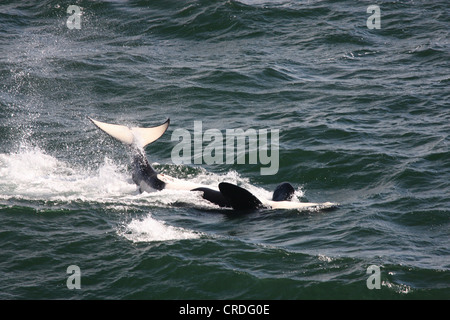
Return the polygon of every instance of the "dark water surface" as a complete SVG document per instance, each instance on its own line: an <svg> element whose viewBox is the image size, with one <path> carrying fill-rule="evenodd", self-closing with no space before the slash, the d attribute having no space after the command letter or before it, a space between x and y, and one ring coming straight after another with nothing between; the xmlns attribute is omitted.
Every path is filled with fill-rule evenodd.
<svg viewBox="0 0 450 320"><path fill-rule="evenodd" d="M449 40L450 2L444 1L90 1L1 1L0 11L0 299L450 299L450 95ZM296 188L299 201L340 203L335 210L266 210L248 214L228 215L190 193L166 190L151 194L139 194L132 180L127 148L98 131L87 119L87 115L108 122L152 127L170 117L172 125L162 138L145 149L149 159L159 171L173 176L214 185L224 180L242 185L259 195L269 195L278 183L289 180ZM171 153L177 142L171 139L175 128L194 130L194 121L202 121L203 129L279 129L279 171L274 175L260 175L261 164L173 164ZM81 271L81 289L67 289L68 266L77 265ZM380 5L381 29L368 29L368 6ZM81 7L80 29L67 28L69 4ZM380 267L380 289L369 290L367 268L372 265Z"/></svg>

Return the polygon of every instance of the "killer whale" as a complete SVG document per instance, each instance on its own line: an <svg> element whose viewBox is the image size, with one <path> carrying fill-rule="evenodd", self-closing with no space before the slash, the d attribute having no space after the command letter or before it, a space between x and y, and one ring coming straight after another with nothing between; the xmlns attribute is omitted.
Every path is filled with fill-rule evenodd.
<svg viewBox="0 0 450 320"><path fill-rule="evenodd" d="M128 146L132 155L132 179L138 187L140 192L151 192L160 191L164 189L181 190L187 190L200 193L202 198L222 208L231 208L235 210L255 210L267 208L272 209L299 209L312 207L325 208L329 208L336 205L330 202L322 203L309 203L292 201L295 191L294 187L289 182L284 182L278 185L274 191L271 199L260 199L247 190L239 186L226 182L222 182L217 185L218 189L210 186L201 185L162 174L158 173L150 164L145 154L144 147L159 139L166 131L170 123L170 118L159 126L145 128L137 127L129 127L122 125L106 123L88 117L89 120L98 128L112 137Z"/></svg>

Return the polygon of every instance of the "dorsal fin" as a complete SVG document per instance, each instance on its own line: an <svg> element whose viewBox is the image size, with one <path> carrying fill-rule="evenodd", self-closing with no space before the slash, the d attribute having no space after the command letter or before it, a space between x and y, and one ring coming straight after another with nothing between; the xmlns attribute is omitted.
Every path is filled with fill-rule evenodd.
<svg viewBox="0 0 450 320"><path fill-rule="evenodd" d="M260 200L247 190L233 184L225 182L219 183L219 189L224 196L227 200L233 209L238 210L254 210L259 209L264 207Z"/></svg>
<svg viewBox="0 0 450 320"><path fill-rule="evenodd" d="M97 127L111 136L120 141L128 145L132 145L134 144L142 148L151 143L155 141L162 136L167 129L170 123L170 118L165 122L159 126L146 128L134 127L128 127L123 125L111 124L103 122L98 121L88 117Z"/></svg>

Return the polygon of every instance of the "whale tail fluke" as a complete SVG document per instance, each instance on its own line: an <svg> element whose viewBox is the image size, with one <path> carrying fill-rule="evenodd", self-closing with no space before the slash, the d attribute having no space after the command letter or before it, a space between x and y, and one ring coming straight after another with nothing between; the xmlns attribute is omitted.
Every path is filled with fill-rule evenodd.
<svg viewBox="0 0 450 320"><path fill-rule="evenodd" d="M155 127L144 128L138 127L128 127L123 125L111 124L103 122L98 121L88 117L97 127L111 136L125 144L130 145L135 145L142 148L151 143L155 141L161 137L167 129L170 123L170 119L166 120L163 124Z"/></svg>

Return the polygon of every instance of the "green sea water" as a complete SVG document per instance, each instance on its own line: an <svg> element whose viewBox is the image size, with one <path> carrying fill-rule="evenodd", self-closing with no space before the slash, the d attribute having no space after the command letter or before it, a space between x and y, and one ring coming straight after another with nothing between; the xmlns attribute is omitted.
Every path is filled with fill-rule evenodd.
<svg viewBox="0 0 450 320"><path fill-rule="evenodd" d="M450 299L450 124L449 55L450 5L448 1L250 1L7 1L0 1L0 299ZM87 116L108 122L137 126L153 126L171 118L169 130L145 150L149 160L157 171L182 179L213 185L226 181L243 186L259 196L269 196L278 184L287 180L296 188L295 201L340 203L334 210L265 210L237 215L202 201L196 193L169 190L140 194L132 180L129 150L95 128ZM261 175L261 163L207 163L174 164L172 152L178 141L173 138L176 129L194 130L194 121L202 121L203 130L214 129L224 133L229 129L279 130L279 167L275 175ZM368 28L373 12L366 12L371 4L379 7L380 29ZM70 265L80 268L80 288L71 289ZM66 12L70 4L80 9L79 28L75 28L74 11ZM371 276L378 276L379 288L370 288ZM379 267L379 274L367 273L370 266Z"/></svg>

